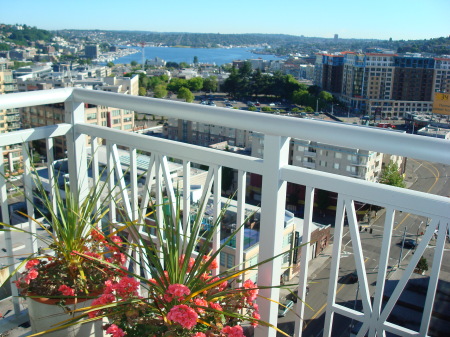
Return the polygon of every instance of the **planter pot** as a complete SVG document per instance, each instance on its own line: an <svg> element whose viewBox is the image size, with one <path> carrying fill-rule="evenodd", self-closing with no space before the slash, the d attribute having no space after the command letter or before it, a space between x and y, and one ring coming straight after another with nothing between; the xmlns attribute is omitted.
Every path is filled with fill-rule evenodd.
<svg viewBox="0 0 450 337"><path fill-rule="evenodd" d="M34 298L26 297L31 327L33 334L51 329L57 327L59 323L66 320L81 314L81 312L73 313L68 312L62 307L56 304L59 300L44 298ZM52 332L46 333L42 336L51 337L100 337L105 336L104 331L102 328L102 320L95 321L84 324L78 324ZM81 309L81 308L90 306L92 302L92 298L78 303L66 303L65 307L69 310Z"/></svg>

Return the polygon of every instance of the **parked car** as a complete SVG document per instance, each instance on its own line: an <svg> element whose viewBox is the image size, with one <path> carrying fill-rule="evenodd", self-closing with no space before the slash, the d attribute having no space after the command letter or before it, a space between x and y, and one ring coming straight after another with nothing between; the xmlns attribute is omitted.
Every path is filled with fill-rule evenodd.
<svg viewBox="0 0 450 337"><path fill-rule="evenodd" d="M279 306L278 313L278 317L285 317L288 311L294 306L294 302L291 300L285 300L279 303L281 303Z"/></svg>
<svg viewBox="0 0 450 337"><path fill-rule="evenodd" d="M413 249L417 246L417 241L413 239L405 239L403 245L404 248Z"/></svg>
<svg viewBox="0 0 450 337"><path fill-rule="evenodd" d="M349 273L348 281L351 283L356 283L358 280L358 275L356 269L355 271L350 274Z"/></svg>

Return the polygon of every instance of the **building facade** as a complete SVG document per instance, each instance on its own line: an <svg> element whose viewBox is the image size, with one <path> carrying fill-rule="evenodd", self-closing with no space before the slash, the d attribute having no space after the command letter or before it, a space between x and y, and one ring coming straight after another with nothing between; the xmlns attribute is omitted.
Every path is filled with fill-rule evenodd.
<svg viewBox="0 0 450 337"><path fill-rule="evenodd" d="M347 52L337 55L317 54L314 83L331 92L340 98L349 107L351 111L359 114L383 117L403 117L408 112L431 112L435 92L449 92L450 74L450 58L435 58L425 57L415 54L400 55L392 53L364 53ZM342 59L342 77L339 91L338 64Z"/></svg>

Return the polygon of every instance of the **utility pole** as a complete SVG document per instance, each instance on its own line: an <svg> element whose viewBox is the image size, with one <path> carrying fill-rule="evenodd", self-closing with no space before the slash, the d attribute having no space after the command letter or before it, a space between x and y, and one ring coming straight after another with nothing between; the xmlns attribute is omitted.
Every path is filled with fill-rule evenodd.
<svg viewBox="0 0 450 337"><path fill-rule="evenodd" d="M401 267L400 266L400 262L401 264L403 250L406 233L406 229L408 228L405 227L402 240L402 244L400 254L397 268Z"/></svg>

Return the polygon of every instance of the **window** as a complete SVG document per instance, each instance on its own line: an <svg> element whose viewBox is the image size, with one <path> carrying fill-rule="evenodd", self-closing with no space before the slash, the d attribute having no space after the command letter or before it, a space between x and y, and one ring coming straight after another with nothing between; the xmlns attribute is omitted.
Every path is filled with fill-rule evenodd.
<svg viewBox="0 0 450 337"><path fill-rule="evenodd" d="M334 163L333 165L334 169L338 169L337 170L340 168L340 164L338 163Z"/></svg>
<svg viewBox="0 0 450 337"><path fill-rule="evenodd" d="M341 159L342 157L342 153L336 152L335 155L336 160L337 159Z"/></svg>
<svg viewBox="0 0 450 337"><path fill-rule="evenodd" d="M95 113L91 113L87 115L87 120L92 120L97 118L97 114Z"/></svg>
<svg viewBox="0 0 450 337"><path fill-rule="evenodd" d="M282 264L290 263L290 252L288 252L283 255L283 259Z"/></svg>
<svg viewBox="0 0 450 337"><path fill-rule="evenodd" d="M119 110L112 110L112 116L115 117L119 116L121 115L121 111Z"/></svg>
<svg viewBox="0 0 450 337"><path fill-rule="evenodd" d="M132 129L132 125L130 124L126 124L128 125L124 125L124 130L128 130Z"/></svg>
<svg viewBox="0 0 450 337"><path fill-rule="evenodd" d="M120 119L113 119L113 124L118 124L122 121Z"/></svg>

